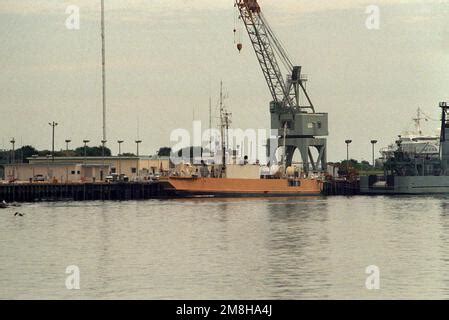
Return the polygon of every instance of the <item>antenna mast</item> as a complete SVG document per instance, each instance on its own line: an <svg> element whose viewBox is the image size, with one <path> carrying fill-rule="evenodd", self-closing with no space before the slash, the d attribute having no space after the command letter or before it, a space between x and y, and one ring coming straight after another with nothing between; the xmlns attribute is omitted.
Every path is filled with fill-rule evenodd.
<svg viewBox="0 0 449 320"><path fill-rule="evenodd" d="M103 122L103 141L106 141L106 86L105 79L106 75L105 70L105 31L104 10L104 0L101 0L101 27L102 49L102 90Z"/></svg>
<svg viewBox="0 0 449 320"><path fill-rule="evenodd" d="M231 122L230 120L231 114L225 110L223 100L224 99L223 94L223 84L221 80L220 85L220 122L222 150L222 167L221 176L224 177L226 173L226 150L228 147L228 141L229 139L228 134L229 126Z"/></svg>
<svg viewBox="0 0 449 320"><path fill-rule="evenodd" d="M209 98L209 152L212 153L212 131L211 133L212 127L212 101L210 96Z"/></svg>
<svg viewBox="0 0 449 320"><path fill-rule="evenodd" d="M223 176L226 170L226 146L224 128L225 128L224 119L223 95L223 83L221 80L220 85L220 126L221 132L222 152L222 170L221 175Z"/></svg>

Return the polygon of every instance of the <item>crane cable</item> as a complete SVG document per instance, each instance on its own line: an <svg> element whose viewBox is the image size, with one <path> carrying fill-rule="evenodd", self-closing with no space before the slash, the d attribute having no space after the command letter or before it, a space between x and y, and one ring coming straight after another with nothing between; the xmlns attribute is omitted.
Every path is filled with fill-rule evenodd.
<svg viewBox="0 0 449 320"><path fill-rule="evenodd" d="M441 120L435 119L429 116L421 110L421 113L425 116L425 120L435 121L439 122Z"/></svg>

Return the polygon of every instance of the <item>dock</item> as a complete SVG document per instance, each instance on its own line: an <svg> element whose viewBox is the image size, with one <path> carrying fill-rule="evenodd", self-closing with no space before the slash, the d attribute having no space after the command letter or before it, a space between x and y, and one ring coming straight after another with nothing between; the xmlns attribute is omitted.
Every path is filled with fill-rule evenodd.
<svg viewBox="0 0 449 320"><path fill-rule="evenodd" d="M323 194L327 196L337 196L342 195L346 196L359 195L360 193L360 180L346 180L340 179L342 180L335 180L325 181L323 185Z"/></svg>
<svg viewBox="0 0 449 320"><path fill-rule="evenodd" d="M27 202L50 201L78 201L101 200L142 200L166 197L166 193L161 183L157 182L108 183L27 183L19 184L15 183L9 184L0 184L0 201L4 200L7 202Z"/></svg>
<svg viewBox="0 0 449 320"><path fill-rule="evenodd" d="M171 198L176 197L170 191L166 189L161 181L155 181L151 182L96 183L20 183L0 184L0 201L13 202L30 202L53 201L83 201L106 200L120 201ZM360 185L359 181L333 180L324 182L323 187L323 195L330 196L344 195L348 196L360 194Z"/></svg>

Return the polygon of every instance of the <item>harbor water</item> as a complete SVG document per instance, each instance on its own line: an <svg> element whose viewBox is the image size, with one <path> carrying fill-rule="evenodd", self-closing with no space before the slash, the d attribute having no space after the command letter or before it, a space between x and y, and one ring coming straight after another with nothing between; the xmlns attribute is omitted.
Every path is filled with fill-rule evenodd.
<svg viewBox="0 0 449 320"><path fill-rule="evenodd" d="M327 197L288 199L243 199L221 200L208 199L163 201L159 200L120 202L111 201L26 203L19 207L0 210L0 299L208 299L363 299L400 298L449 299L449 197L365 197L352 197ZM80 290L70 290L66 288L67 266L79 267ZM369 275L365 272L368 266L376 266L379 272L380 288L369 290L366 283ZM13 216L19 210L24 216Z"/></svg>

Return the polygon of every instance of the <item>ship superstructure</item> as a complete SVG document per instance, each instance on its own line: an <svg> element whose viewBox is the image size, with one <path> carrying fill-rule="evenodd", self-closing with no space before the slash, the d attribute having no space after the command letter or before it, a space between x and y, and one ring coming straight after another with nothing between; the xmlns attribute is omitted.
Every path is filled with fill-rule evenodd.
<svg viewBox="0 0 449 320"><path fill-rule="evenodd" d="M424 194L449 193L449 125L448 112L449 108L447 102L440 102L441 114L441 130L439 140L438 154L423 155L422 153L414 153L406 151L401 140L397 140L397 147L389 158L385 161L384 168L384 176L375 176L361 177L360 182L361 192L367 194Z"/></svg>
<svg viewBox="0 0 449 320"><path fill-rule="evenodd" d="M381 156L379 160L380 164L384 164L389 159L393 157L395 153L400 147L402 152L406 154L410 157L426 158L427 159L431 158L435 159L439 158L440 134L431 135L423 133L421 122L432 120L429 116L425 115L419 107L417 110L417 116L413 120L415 124L415 130L399 135L395 143L389 145L379 150Z"/></svg>

